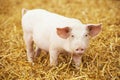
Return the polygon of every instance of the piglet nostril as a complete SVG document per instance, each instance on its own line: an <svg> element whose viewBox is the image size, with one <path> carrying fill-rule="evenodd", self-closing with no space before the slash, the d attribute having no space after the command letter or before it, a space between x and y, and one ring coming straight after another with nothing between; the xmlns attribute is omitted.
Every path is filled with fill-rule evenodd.
<svg viewBox="0 0 120 80"><path fill-rule="evenodd" d="M76 51L84 51L84 49L82 48L77 48Z"/></svg>

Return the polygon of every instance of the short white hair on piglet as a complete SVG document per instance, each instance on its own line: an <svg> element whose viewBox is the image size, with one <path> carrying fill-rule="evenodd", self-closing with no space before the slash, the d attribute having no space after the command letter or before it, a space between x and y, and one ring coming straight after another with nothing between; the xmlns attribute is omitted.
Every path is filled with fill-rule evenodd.
<svg viewBox="0 0 120 80"><path fill-rule="evenodd" d="M73 59L76 65L79 66L80 64L82 55L85 51L88 46L89 42L90 36L93 37L97 35L98 35L101 30L101 24L84 24L80 22L80 20L72 18L70 18L53 13L42 9L38 9L28 10L23 8L22 11L22 26L24 35L24 39L26 46L28 60L29 62L33 62L33 59L37 56L38 56L41 50L41 49L46 51L49 52L50 56L50 65L57 65L57 58L59 54L60 53L64 51L68 52L69 54L73 54ZM36 50L34 55L33 42L36 44Z"/></svg>

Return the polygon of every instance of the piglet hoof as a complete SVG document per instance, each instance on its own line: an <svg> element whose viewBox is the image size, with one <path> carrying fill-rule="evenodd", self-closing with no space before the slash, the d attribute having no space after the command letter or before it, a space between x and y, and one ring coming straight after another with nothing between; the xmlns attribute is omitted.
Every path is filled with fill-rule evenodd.
<svg viewBox="0 0 120 80"><path fill-rule="evenodd" d="M58 65L56 64L50 64L50 67L56 67Z"/></svg>
<svg viewBox="0 0 120 80"><path fill-rule="evenodd" d="M75 66L76 69L80 69L80 66Z"/></svg>
<svg viewBox="0 0 120 80"><path fill-rule="evenodd" d="M33 57L29 57L28 60L29 63L33 63Z"/></svg>
<svg viewBox="0 0 120 80"><path fill-rule="evenodd" d="M57 62L53 62L55 63L50 63L50 67L56 67L57 66Z"/></svg>
<svg viewBox="0 0 120 80"><path fill-rule="evenodd" d="M80 66L75 64L72 64L72 66L76 69L80 69Z"/></svg>
<svg viewBox="0 0 120 80"><path fill-rule="evenodd" d="M28 62L33 66L34 66L34 62L33 61L29 61L28 59Z"/></svg>
<svg viewBox="0 0 120 80"><path fill-rule="evenodd" d="M32 62L32 66L36 65L34 64L36 63Z"/></svg>
<svg viewBox="0 0 120 80"><path fill-rule="evenodd" d="M51 69L58 67L55 65L49 65L49 68L53 68Z"/></svg>

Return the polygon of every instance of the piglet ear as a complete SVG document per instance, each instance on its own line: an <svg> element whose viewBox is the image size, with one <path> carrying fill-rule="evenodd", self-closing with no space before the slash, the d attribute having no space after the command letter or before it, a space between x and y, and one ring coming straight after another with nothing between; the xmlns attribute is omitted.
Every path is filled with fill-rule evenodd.
<svg viewBox="0 0 120 80"><path fill-rule="evenodd" d="M65 28L56 28L57 30L57 35L62 38L65 39L67 39L70 35L70 31L72 30L68 27L63 27Z"/></svg>
<svg viewBox="0 0 120 80"><path fill-rule="evenodd" d="M103 24L87 24L87 27L89 31L89 35L93 37L97 35L101 30L101 25Z"/></svg>

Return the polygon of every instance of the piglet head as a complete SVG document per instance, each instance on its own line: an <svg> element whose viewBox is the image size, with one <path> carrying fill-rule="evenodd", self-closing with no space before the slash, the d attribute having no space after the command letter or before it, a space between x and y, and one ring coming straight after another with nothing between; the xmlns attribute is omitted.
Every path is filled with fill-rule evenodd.
<svg viewBox="0 0 120 80"><path fill-rule="evenodd" d="M101 30L101 24L85 24L87 25L77 26L69 27L57 28L57 34L60 38L68 40L69 48L73 50L72 51L71 53L80 54L84 53L84 52L88 46L89 42L90 35L92 37L93 37L97 35L98 35Z"/></svg>

